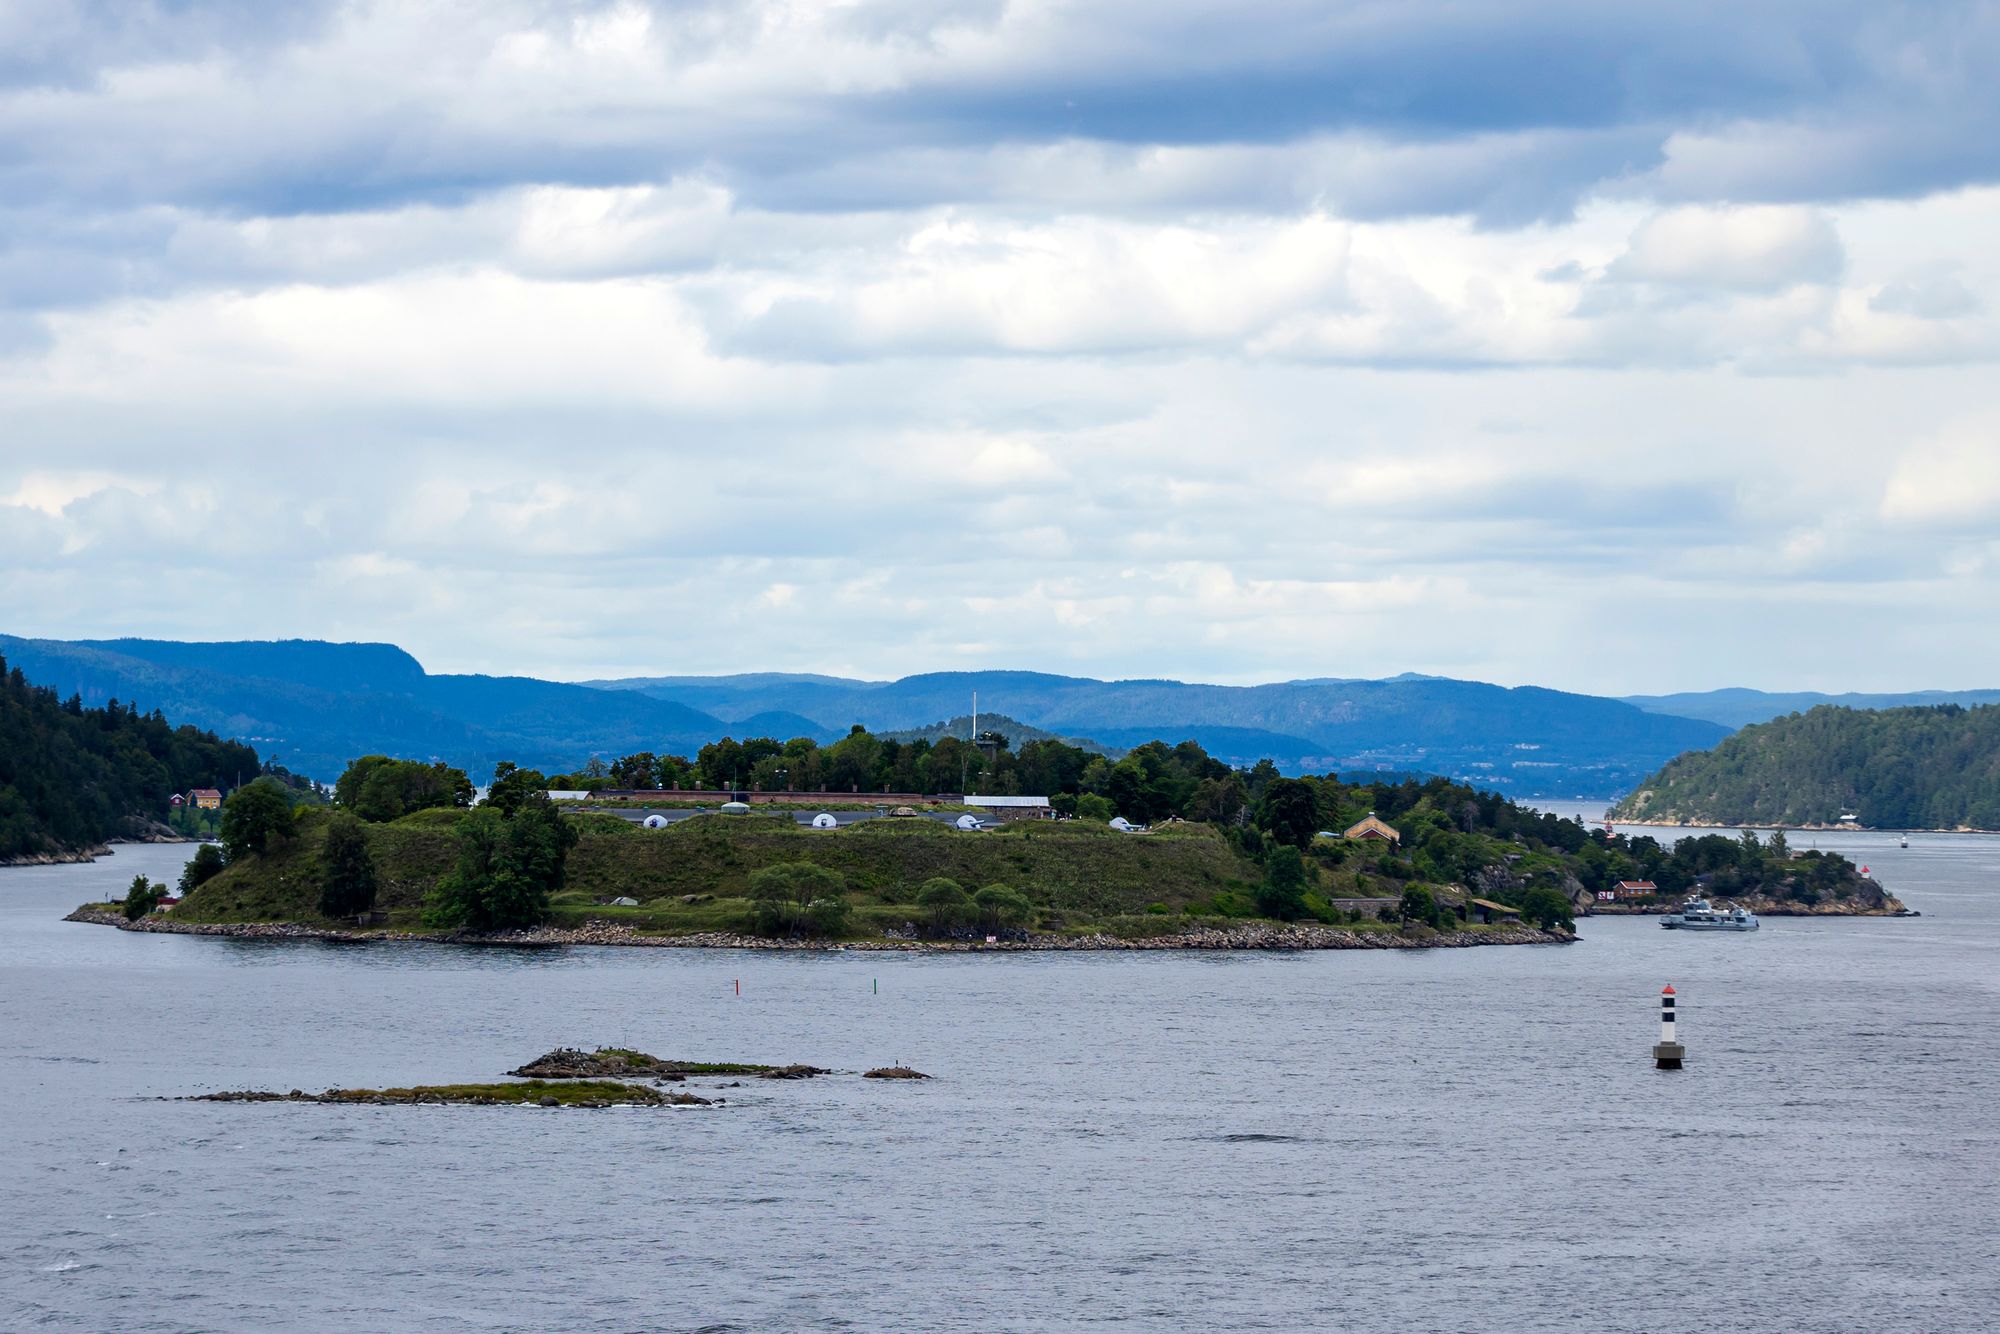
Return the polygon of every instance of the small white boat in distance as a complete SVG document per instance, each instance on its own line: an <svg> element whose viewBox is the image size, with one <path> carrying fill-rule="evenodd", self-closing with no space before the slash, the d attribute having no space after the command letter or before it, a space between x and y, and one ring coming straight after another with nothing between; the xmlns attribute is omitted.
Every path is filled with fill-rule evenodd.
<svg viewBox="0 0 2000 1334"><path fill-rule="evenodd" d="M1689 896L1684 902L1679 912L1664 916L1659 920L1662 928L1701 931L1754 931L1759 929L1758 917L1739 906L1713 907L1705 899L1698 896Z"/></svg>
<svg viewBox="0 0 2000 1334"><path fill-rule="evenodd" d="M1900 837L1900 848L1907 849L1910 845L1908 835L1905 834Z"/></svg>

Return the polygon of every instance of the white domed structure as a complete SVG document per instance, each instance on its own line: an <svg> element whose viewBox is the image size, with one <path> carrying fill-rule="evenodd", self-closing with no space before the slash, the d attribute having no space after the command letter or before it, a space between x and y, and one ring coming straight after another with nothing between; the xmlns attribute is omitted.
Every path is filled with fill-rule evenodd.
<svg viewBox="0 0 2000 1334"><path fill-rule="evenodd" d="M1121 816L1114 816L1109 822L1109 828L1122 832L1130 832L1138 827Z"/></svg>
<svg viewBox="0 0 2000 1334"><path fill-rule="evenodd" d="M819 829L831 829L836 828L838 823L835 817L829 813L821 813L814 816L811 822L812 827Z"/></svg>
<svg viewBox="0 0 2000 1334"><path fill-rule="evenodd" d="M978 817L968 814L959 816L955 823L958 829L970 831L982 828L982 823Z"/></svg>
<svg viewBox="0 0 2000 1334"><path fill-rule="evenodd" d="M642 823L646 829L660 829L666 827L669 822L667 818L663 815L655 813L646 816Z"/></svg>
<svg viewBox="0 0 2000 1334"><path fill-rule="evenodd" d="M745 815L750 813L751 809L749 804L738 801L730 801L722 804L719 809L722 814L729 815Z"/></svg>

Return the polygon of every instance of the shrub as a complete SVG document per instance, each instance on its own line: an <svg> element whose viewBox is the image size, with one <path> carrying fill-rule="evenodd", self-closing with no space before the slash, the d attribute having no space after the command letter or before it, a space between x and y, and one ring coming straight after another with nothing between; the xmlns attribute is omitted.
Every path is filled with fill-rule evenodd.
<svg viewBox="0 0 2000 1334"><path fill-rule="evenodd" d="M1430 923L1437 916L1437 904L1429 889L1420 885L1411 885L1403 891L1399 904L1399 915L1406 921L1415 921Z"/></svg>
<svg viewBox="0 0 2000 1334"><path fill-rule="evenodd" d="M806 905L801 914L801 923L807 935L821 937L834 937L844 933L847 926L850 908L845 899L836 895L832 897L815 898Z"/></svg>
<svg viewBox="0 0 2000 1334"><path fill-rule="evenodd" d="M1280 844L1271 848L1266 863L1266 879L1255 892L1256 909L1260 915L1282 921L1295 921L1306 914L1305 889L1305 870L1299 849L1295 846Z"/></svg>
<svg viewBox="0 0 2000 1334"><path fill-rule="evenodd" d="M928 912L932 931L940 934L969 922L973 914L972 900L955 880L939 876L925 881L916 894L916 905Z"/></svg>
<svg viewBox="0 0 2000 1334"><path fill-rule="evenodd" d="M1528 890L1522 899L1521 910L1524 919L1545 930L1558 925L1567 927L1573 925L1573 908L1567 897L1558 891L1547 887L1536 887Z"/></svg>
<svg viewBox="0 0 2000 1334"><path fill-rule="evenodd" d="M802 933L833 934L817 925L831 922L838 916L836 927L844 925L847 908L844 898L845 882L839 874L811 862L786 862L764 868L751 875L752 925L756 933L773 936L796 936Z"/></svg>
<svg viewBox="0 0 2000 1334"><path fill-rule="evenodd" d="M980 889L973 897L973 904L977 908L981 922L990 931L1021 926L1030 920L1033 914L1033 904L1023 895L1005 884L993 884Z"/></svg>
<svg viewBox="0 0 2000 1334"><path fill-rule="evenodd" d="M151 913L166 892L165 887L152 884L143 874L134 878L122 903L122 911L125 919L135 921Z"/></svg>

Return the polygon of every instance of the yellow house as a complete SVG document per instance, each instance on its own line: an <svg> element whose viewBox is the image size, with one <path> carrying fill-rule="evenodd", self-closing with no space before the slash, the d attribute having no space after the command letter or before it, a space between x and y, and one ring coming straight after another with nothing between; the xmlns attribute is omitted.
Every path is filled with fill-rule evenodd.
<svg viewBox="0 0 2000 1334"><path fill-rule="evenodd" d="M190 801L197 809L210 810L217 809L221 806L223 799L222 794L219 790L211 788L192 789L188 795Z"/></svg>
<svg viewBox="0 0 2000 1334"><path fill-rule="evenodd" d="M1400 844L1400 835L1397 830L1371 814L1345 831L1343 838L1348 840L1371 841L1384 841L1394 844Z"/></svg>

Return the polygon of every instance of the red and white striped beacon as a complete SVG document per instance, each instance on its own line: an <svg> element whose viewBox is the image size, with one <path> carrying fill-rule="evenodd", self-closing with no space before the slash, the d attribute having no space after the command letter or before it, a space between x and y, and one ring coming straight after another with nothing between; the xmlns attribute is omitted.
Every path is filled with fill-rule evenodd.
<svg viewBox="0 0 2000 1334"><path fill-rule="evenodd" d="M1677 1070L1682 1068L1685 1049L1676 1039L1676 992L1670 984L1665 986L1661 995L1661 1041L1654 1046L1653 1053L1657 1070Z"/></svg>

